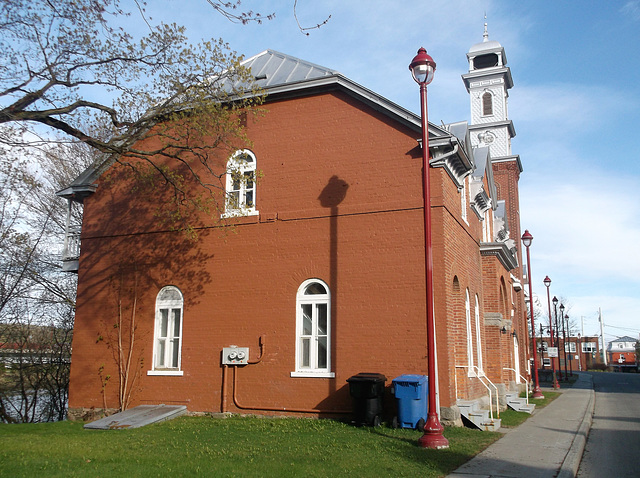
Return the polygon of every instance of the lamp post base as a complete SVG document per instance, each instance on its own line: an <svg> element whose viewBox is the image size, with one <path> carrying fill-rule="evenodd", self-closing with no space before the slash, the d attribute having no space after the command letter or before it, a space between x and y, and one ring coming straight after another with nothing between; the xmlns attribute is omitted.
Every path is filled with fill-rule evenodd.
<svg viewBox="0 0 640 478"><path fill-rule="evenodd" d="M535 388L533 393L532 397L536 399L544 399L544 396L541 391L539 387L537 388Z"/></svg>
<svg viewBox="0 0 640 478"><path fill-rule="evenodd" d="M449 441L444 437L443 432L444 428L439 421L437 415L433 414L428 414L427 421L424 427L424 435L417 441L422 448L437 449L444 449L449 448Z"/></svg>

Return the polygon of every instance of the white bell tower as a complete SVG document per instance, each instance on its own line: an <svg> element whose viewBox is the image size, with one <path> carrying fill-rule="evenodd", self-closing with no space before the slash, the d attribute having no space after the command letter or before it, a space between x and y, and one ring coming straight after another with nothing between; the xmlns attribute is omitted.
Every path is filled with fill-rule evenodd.
<svg viewBox="0 0 640 478"><path fill-rule="evenodd" d="M483 41L472 46L467 54L469 65L469 72L461 76L470 95L471 115L470 129L472 146L489 146L493 162L503 159L514 160L511 150L511 140L515 135L515 130L511 121L508 117L508 90L513 87L513 82L510 69L507 65L507 61L504 49L498 41L490 41L486 22L484 28Z"/></svg>

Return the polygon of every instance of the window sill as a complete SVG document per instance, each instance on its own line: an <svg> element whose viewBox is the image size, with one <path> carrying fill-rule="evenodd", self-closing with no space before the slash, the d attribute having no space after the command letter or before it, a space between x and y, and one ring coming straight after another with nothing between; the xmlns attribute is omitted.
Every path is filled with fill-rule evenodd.
<svg viewBox="0 0 640 478"><path fill-rule="evenodd" d="M146 372L148 376L183 376L183 371L181 370L150 370Z"/></svg>
<svg viewBox="0 0 640 478"><path fill-rule="evenodd" d="M257 216L259 215L259 211L255 210L234 210L236 211L231 211L221 214L221 218L239 218L251 216Z"/></svg>
<svg viewBox="0 0 640 478"><path fill-rule="evenodd" d="M290 372L290 376L294 378L335 378L335 372L316 372L308 371L302 372L298 371L296 372Z"/></svg>

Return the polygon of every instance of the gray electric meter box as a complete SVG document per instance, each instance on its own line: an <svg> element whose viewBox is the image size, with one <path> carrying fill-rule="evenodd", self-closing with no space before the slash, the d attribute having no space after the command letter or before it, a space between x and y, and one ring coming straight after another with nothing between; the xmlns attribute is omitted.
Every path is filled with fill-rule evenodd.
<svg viewBox="0 0 640 478"><path fill-rule="evenodd" d="M249 356L249 347L238 347L232 344L232 346L223 348L222 355L222 365L244 365L248 364Z"/></svg>

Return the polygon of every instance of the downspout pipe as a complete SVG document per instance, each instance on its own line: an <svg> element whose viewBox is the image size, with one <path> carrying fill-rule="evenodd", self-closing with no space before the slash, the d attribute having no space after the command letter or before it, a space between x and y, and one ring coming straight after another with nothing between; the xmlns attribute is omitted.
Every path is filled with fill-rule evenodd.
<svg viewBox="0 0 640 478"><path fill-rule="evenodd" d="M280 412L319 414L352 414L353 410L326 410L309 408L268 407L257 405L244 405L240 404L237 396L238 384L238 366L234 366L233 375L233 403L238 409L245 410ZM223 365L222 394L222 402L221 411L226 413L226 389L228 365ZM261 363L265 355L265 349L266 339L264 335L259 337L260 351L260 356L255 360L247 362L251 365Z"/></svg>

